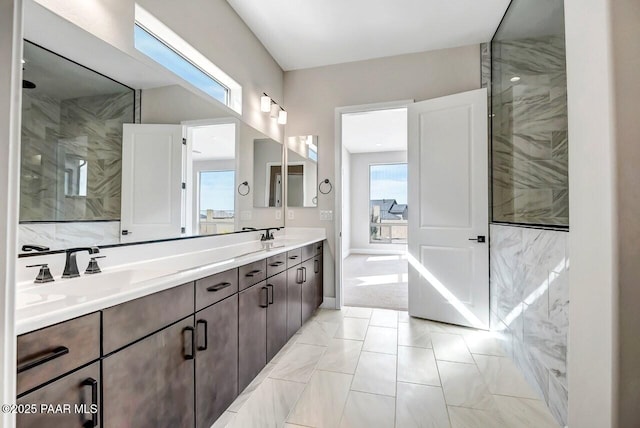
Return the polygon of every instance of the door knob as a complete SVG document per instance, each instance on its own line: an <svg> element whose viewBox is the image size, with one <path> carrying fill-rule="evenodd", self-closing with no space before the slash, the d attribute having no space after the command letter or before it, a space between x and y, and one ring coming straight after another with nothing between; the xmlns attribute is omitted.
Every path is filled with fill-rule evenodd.
<svg viewBox="0 0 640 428"><path fill-rule="evenodd" d="M486 241L486 240L485 236L479 235L475 238L469 238L469 241L477 241L479 243L485 243Z"/></svg>

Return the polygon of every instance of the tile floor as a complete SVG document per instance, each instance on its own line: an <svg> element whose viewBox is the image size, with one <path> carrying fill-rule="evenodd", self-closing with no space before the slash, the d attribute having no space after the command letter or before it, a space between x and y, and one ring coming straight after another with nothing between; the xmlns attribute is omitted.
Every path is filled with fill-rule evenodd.
<svg viewBox="0 0 640 428"><path fill-rule="evenodd" d="M399 310L408 310L408 264L406 255L369 255L353 254L344 259L343 263L344 303L348 306L371 307L378 307Z"/></svg>
<svg viewBox="0 0 640 428"><path fill-rule="evenodd" d="M340 311L320 309L285 346L215 424L214 428L227 427L302 427L375 428L379 427L488 428L559 428L544 402L532 390L510 359L506 357L498 340L490 333L412 318L407 313L393 310L347 307Z"/></svg>

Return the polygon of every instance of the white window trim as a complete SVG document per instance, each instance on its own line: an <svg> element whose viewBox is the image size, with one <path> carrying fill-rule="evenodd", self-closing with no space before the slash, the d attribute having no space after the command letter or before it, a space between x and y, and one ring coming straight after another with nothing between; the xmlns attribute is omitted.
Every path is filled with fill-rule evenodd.
<svg viewBox="0 0 640 428"><path fill-rule="evenodd" d="M135 6L135 22L148 31L154 36L211 76L223 85L228 88L228 107L241 115L242 113L242 86L172 30L150 13L136 3Z"/></svg>

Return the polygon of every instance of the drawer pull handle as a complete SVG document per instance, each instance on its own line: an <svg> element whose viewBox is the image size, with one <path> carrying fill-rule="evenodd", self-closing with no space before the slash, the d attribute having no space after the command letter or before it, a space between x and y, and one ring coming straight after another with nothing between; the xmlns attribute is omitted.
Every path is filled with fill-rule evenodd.
<svg viewBox="0 0 640 428"><path fill-rule="evenodd" d="M208 346L208 322L205 320L198 320L196 323L196 327L200 325L203 325L204 329L204 335L203 333L204 340L204 344L202 345L198 345L197 349L200 351L207 350Z"/></svg>
<svg viewBox="0 0 640 428"><path fill-rule="evenodd" d="M195 349L195 330L192 326L188 326L183 329L183 356L185 360L189 360L194 359ZM190 333L190 345L191 346L187 347L187 340L184 336L185 331ZM188 349L191 352L188 355Z"/></svg>
<svg viewBox="0 0 640 428"><path fill-rule="evenodd" d="M298 258L300 256L296 255L291 255L293 256L289 256L289 259L294 260Z"/></svg>
<svg viewBox="0 0 640 428"><path fill-rule="evenodd" d="M306 282L307 280L307 272L306 267L302 267L303 271L303 282Z"/></svg>
<svg viewBox="0 0 640 428"><path fill-rule="evenodd" d="M261 270L253 270L249 272L244 276L249 277L253 277L263 271Z"/></svg>
<svg viewBox="0 0 640 428"><path fill-rule="evenodd" d="M282 265L285 263L282 261L275 261L277 262L270 263L269 267L270 266L273 267L277 267Z"/></svg>
<svg viewBox="0 0 640 428"><path fill-rule="evenodd" d="M317 274L319 273L319 260L315 259L317 260L314 260L314 273Z"/></svg>
<svg viewBox="0 0 640 428"><path fill-rule="evenodd" d="M98 383L95 379L91 378L87 378L82 382L82 386L91 386L91 404L97 408L98 404ZM98 415L97 411L92 413L91 419L86 421L83 425L84 428L93 428L98 426Z"/></svg>
<svg viewBox="0 0 640 428"><path fill-rule="evenodd" d="M228 287L230 287L232 284L229 282L225 282L218 284L208 287L206 290L210 292L216 292Z"/></svg>
<svg viewBox="0 0 640 428"><path fill-rule="evenodd" d="M268 300L268 304L270 305L274 304L274 286L271 284L267 284L266 286L270 288L271 292L271 296ZM269 296L269 293L266 294Z"/></svg>
<svg viewBox="0 0 640 428"><path fill-rule="evenodd" d="M62 346L60 346L35 359L30 360L18 366L17 373L20 373L28 370L43 364L60 357L69 353L69 348Z"/></svg>
<svg viewBox="0 0 640 428"><path fill-rule="evenodd" d="M269 295L268 289L266 286L261 289L266 291L265 298L265 302L263 305L261 302L260 307L265 308L267 308L269 305L269 300L268 293Z"/></svg>

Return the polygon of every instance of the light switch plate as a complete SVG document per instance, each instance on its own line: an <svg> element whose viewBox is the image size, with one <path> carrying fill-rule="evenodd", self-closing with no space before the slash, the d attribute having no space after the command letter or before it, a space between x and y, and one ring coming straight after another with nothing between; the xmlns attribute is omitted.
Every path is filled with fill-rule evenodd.
<svg viewBox="0 0 640 428"><path fill-rule="evenodd" d="M333 221L333 211L331 210L320 210L320 220L323 221Z"/></svg>
<svg viewBox="0 0 640 428"><path fill-rule="evenodd" d="M287 214L289 220L293 220L295 217L295 212L293 210L289 210L288 209Z"/></svg>
<svg viewBox="0 0 640 428"><path fill-rule="evenodd" d="M280 220L282 217L282 210L276 210L275 213L275 218L276 220Z"/></svg>

